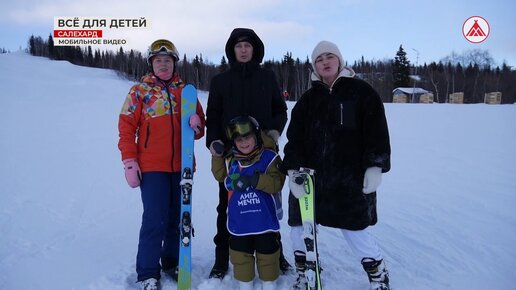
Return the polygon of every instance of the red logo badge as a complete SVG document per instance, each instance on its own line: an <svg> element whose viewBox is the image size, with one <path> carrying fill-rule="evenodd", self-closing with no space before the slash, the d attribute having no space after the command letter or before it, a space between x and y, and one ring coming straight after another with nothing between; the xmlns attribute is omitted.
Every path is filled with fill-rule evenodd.
<svg viewBox="0 0 516 290"><path fill-rule="evenodd" d="M488 22L483 17L477 16L472 16L465 21L463 25L462 30L464 36L469 42L476 43L480 43L486 40L490 32L490 28Z"/></svg>

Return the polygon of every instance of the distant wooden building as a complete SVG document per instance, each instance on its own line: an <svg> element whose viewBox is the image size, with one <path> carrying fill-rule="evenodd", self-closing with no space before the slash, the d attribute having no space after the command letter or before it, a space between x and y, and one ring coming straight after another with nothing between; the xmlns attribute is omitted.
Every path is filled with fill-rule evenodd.
<svg viewBox="0 0 516 290"><path fill-rule="evenodd" d="M433 103L433 93L424 89L416 87L417 88L409 87L400 87L393 90L393 103L409 103L413 96L416 101L422 103Z"/></svg>
<svg viewBox="0 0 516 290"><path fill-rule="evenodd" d="M419 103L433 103L434 97L433 93L428 93L420 95L419 99Z"/></svg>
<svg viewBox="0 0 516 290"><path fill-rule="evenodd" d="M454 92L456 93L449 94L449 98L448 103L457 104L463 104L464 102L464 92Z"/></svg>
<svg viewBox="0 0 516 290"><path fill-rule="evenodd" d="M403 94L399 94L397 95L393 95L393 103L407 103L408 101L408 99L407 95Z"/></svg>
<svg viewBox="0 0 516 290"><path fill-rule="evenodd" d="M489 104L501 104L501 100L502 94L501 92L492 92L488 93L485 93L484 103Z"/></svg>

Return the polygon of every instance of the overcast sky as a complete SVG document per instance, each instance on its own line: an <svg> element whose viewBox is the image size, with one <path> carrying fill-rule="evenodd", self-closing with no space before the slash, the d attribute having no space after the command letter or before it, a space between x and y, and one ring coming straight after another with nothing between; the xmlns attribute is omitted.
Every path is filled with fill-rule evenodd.
<svg viewBox="0 0 516 290"><path fill-rule="evenodd" d="M454 52L459 53L476 48L488 50L498 65L504 62L516 68L516 0L461 0L457 1L449 0L414 1L402 0L329 0L325 1L305 0L261 0L257 1L227 0L155 0L151 1L115 0L20 0L14 1L0 0L0 47L13 51L27 47L27 41L31 34L47 39L54 28L54 17L102 17L138 19L143 16L152 23L148 30L108 30L103 33L111 38L126 39L125 50L134 49L144 52L152 41L158 38L167 38L175 43L181 55L186 54L189 59L201 53L205 60L218 64L224 54L224 46L231 31L236 27L253 28L265 43L265 59L280 59L287 51L302 60L311 54L314 46L321 40L330 40L338 45L344 58L351 64L363 56L367 60L381 60L393 58L401 43L405 49L411 64L438 61ZM489 22L490 35L483 43L475 44L467 41L462 33L462 25L470 16L481 16ZM115 51L119 46L111 46Z"/></svg>

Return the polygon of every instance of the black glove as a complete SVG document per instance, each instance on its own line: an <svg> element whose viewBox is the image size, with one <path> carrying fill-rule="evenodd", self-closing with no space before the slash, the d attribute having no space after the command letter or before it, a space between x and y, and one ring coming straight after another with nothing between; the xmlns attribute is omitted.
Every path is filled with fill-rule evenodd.
<svg viewBox="0 0 516 290"><path fill-rule="evenodd" d="M220 140L216 140L212 142L210 146L210 152L215 156L222 156L224 152L225 148L225 147L222 141Z"/></svg>
<svg viewBox="0 0 516 290"><path fill-rule="evenodd" d="M254 175L250 176L241 175L239 178L232 181L232 186L234 190L240 191L244 191L249 188L256 188L259 179L259 175L260 174L256 173Z"/></svg>

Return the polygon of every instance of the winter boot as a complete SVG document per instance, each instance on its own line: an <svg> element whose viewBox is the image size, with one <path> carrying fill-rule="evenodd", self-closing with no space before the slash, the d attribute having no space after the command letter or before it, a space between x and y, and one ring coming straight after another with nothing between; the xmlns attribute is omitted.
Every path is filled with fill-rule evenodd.
<svg viewBox="0 0 516 290"><path fill-rule="evenodd" d="M227 249L223 250L219 247L216 248L216 253L215 262L209 275L210 279L214 278L222 280L226 274L228 269L229 259L229 250Z"/></svg>
<svg viewBox="0 0 516 290"><path fill-rule="evenodd" d="M283 254L283 252L281 249L280 253L279 264L281 273L283 274L287 274L288 273L292 270L292 266L291 265L286 259Z"/></svg>
<svg viewBox="0 0 516 290"><path fill-rule="evenodd" d="M240 281L239 282L239 290L253 290L253 288L254 290L253 281L246 282Z"/></svg>
<svg viewBox="0 0 516 290"><path fill-rule="evenodd" d="M286 274L290 272L292 270L292 266L286 259L283 253L283 249L281 239L281 235L278 235L278 240L280 247L280 253L279 262L280 270L282 274Z"/></svg>
<svg viewBox="0 0 516 290"><path fill-rule="evenodd" d="M295 262L296 272L298 276L292 288L294 290L308 289L307 288L307 281L305 276L306 264L306 255L304 252L300 251L295 251L294 254L295 258Z"/></svg>
<svg viewBox="0 0 516 290"><path fill-rule="evenodd" d="M141 281L141 289L144 290L160 290L161 288L159 280L158 280L154 278L150 278L143 281Z"/></svg>
<svg viewBox="0 0 516 290"><path fill-rule="evenodd" d="M176 267L168 269L164 269L163 272L168 275L175 281L177 282L178 280L179 268L177 265Z"/></svg>
<svg viewBox="0 0 516 290"><path fill-rule="evenodd" d="M276 287L276 281L262 281L262 290L274 290L278 289Z"/></svg>
<svg viewBox="0 0 516 290"><path fill-rule="evenodd" d="M165 258L161 258L162 270L163 272L169 276L175 281L177 282L178 278L178 271L179 271L178 267L178 263L177 259Z"/></svg>
<svg viewBox="0 0 516 290"><path fill-rule="evenodd" d="M370 290L390 290L389 283L389 276L388 272L385 267L385 263L381 260L375 260L371 258L363 258L361 262L363 267L367 274L370 282Z"/></svg>
<svg viewBox="0 0 516 290"><path fill-rule="evenodd" d="M225 276L227 272L227 268L226 270L223 270L216 268L216 265L214 265L210 272L209 277L209 279L213 279L213 278L222 280Z"/></svg>

